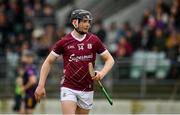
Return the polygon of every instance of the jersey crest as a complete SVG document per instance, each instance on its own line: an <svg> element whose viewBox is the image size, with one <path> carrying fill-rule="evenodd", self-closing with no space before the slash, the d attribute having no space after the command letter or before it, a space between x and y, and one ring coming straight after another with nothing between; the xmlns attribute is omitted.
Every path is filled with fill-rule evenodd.
<svg viewBox="0 0 180 115"><path fill-rule="evenodd" d="M92 44L90 43L87 44L87 49L92 49Z"/></svg>

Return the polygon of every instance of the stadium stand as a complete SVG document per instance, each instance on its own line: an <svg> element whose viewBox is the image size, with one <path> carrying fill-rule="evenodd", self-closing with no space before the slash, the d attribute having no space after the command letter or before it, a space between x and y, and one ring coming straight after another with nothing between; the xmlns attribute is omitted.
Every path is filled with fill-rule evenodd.
<svg viewBox="0 0 180 115"><path fill-rule="evenodd" d="M13 81L16 76L16 69L19 64L19 61L21 53L26 50L33 50L38 55L38 65L41 65L42 62L51 49L53 43L70 31L70 27L68 24L69 20L68 19L69 13L75 8L79 8L84 4L83 8L90 10L94 15L94 20L92 30L92 32L97 34L101 39L104 35L104 43L105 43L116 60L116 64L111 74L113 78L112 86L113 90L113 96L117 98L142 98L142 94L146 98L169 98L176 82L180 77L180 20L180 0L173 0L170 2L167 0L152 0L152 2L147 0L126 0L128 1L120 0L87 0L87 3L81 3L80 0L52 0L56 3L53 3L49 0L0 0L0 58L1 56L0 65L0 91L4 92L7 90L11 91L0 95L0 97L13 97ZM51 74L47 84L52 85L46 89L50 92L48 97L58 97L58 86L59 76L63 74L58 70L52 70ZM138 5L142 13L136 11L137 15L133 17L133 11L131 8ZM145 80L146 92L142 92L141 85L142 87L144 78ZM54 66L60 66L63 64L58 62ZM144 7L148 4L149 2L149 7ZM128 18L124 15L128 13ZM1 88L5 85L9 87ZM101 97L98 93L96 97Z"/></svg>

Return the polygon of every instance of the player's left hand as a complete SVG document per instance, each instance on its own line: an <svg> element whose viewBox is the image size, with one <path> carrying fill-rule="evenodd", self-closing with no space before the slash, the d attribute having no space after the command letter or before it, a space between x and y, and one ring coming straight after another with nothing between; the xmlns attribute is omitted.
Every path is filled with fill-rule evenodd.
<svg viewBox="0 0 180 115"><path fill-rule="evenodd" d="M25 87L23 86L21 86L21 90L20 88L21 92L25 92Z"/></svg>
<svg viewBox="0 0 180 115"><path fill-rule="evenodd" d="M102 72L98 71L94 72L97 74L93 77L91 78L94 80L98 81L103 79L104 75Z"/></svg>

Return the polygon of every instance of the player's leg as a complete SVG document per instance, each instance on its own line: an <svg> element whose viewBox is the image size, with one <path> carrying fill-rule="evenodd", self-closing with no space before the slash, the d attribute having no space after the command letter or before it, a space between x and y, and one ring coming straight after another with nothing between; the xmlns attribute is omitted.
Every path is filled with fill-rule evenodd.
<svg viewBox="0 0 180 115"><path fill-rule="evenodd" d="M75 114L75 112L77 107L76 102L72 101L67 101L69 100L65 101L61 101L61 103L62 113L66 115L69 114Z"/></svg>
<svg viewBox="0 0 180 115"><path fill-rule="evenodd" d="M79 91L77 95L78 95L77 98L78 98L77 101L77 105L76 114L89 114L89 113L93 106L93 96L94 92L93 91L85 92Z"/></svg>
<svg viewBox="0 0 180 115"><path fill-rule="evenodd" d="M76 109L76 114L81 114L85 115L89 114L90 109L86 109L80 108L78 105Z"/></svg>
<svg viewBox="0 0 180 115"><path fill-rule="evenodd" d="M33 114L34 110L35 109L26 109L26 114Z"/></svg>
<svg viewBox="0 0 180 115"><path fill-rule="evenodd" d="M63 114L75 114L75 113L77 106L77 99L75 94L73 90L68 88L62 87L61 90L61 106Z"/></svg>
<svg viewBox="0 0 180 115"><path fill-rule="evenodd" d="M34 109L36 105L36 101L34 96L30 97L26 97L25 100L25 113L28 114L32 114L34 111Z"/></svg>
<svg viewBox="0 0 180 115"><path fill-rule="evenodd" d="M21 114L25 114L26 113L25 110L25 103L24 99L21 100L20 109L18 113Z"/></svg>

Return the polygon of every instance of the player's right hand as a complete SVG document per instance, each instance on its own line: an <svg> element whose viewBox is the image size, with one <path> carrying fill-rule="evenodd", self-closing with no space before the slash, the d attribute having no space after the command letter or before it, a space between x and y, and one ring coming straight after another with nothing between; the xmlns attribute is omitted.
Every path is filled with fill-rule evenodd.
<svg viewBox="0 0 180 115"><path fill-rule="evenodd" d="M102 72L98 71L95 71L95 75L96 76L92 77L92 79L97 81L102 80L104 76Z"/></svg>
<svg viewBox="0 0 180 115"><path fill-rule="evenodd" d="M40 86L39 85L36 89L35 93L34 93L36 101L37 101L39 104L41 99L44 95L45 97L46 91L45 93L45 88Z"/></svg>

